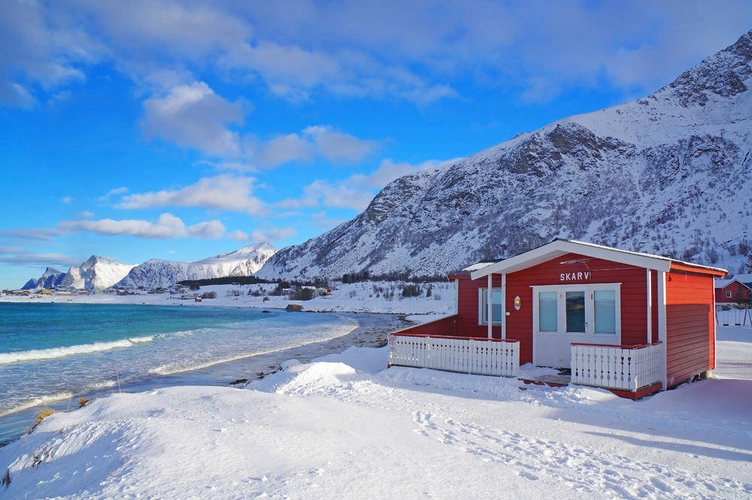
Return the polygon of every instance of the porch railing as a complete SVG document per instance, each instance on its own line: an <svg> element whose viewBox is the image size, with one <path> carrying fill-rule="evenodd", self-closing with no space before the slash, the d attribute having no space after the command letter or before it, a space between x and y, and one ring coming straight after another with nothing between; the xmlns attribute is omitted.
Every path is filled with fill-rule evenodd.
<svg viewBox="0 0 752 500"><path fill-rule="evenodd" d="M425 368L464 373L503 376L517 376L519 372L519 340L510 340L441 336L430 336L415 334L390 334L388 344L388 361L390 366L394 365Z"/></svg>
<svg viewBox="0 0 752 500"><path fill-rule="evenodd" d="M650 345L628 346L621 346L590 344L576 344L571 344L571 382L577 384L635 392L641 389L662 381L664 373L664 353L665 345L660 343Z"/></svg>

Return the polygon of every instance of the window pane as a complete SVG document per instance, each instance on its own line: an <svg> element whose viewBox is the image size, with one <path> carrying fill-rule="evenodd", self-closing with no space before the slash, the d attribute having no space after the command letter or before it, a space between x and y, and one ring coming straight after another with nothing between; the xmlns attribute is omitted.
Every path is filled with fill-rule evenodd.
<svg viewBox="0 0 752 500"><path fill-rule="evenodd" d="M501 323L501 290L492 290L492 318L494 323Z"/></svg>
<svg viewBox="0 0 752 500"><path fill-rule="evenodd" d="M578 291L574 292L566 292L566 332L585 333L585 295L584 291Z"/></svg>
<svg viewBox="0 0 752 500"><path fill-rule="evenodd" d="M616 334L616 311L615 290L598 290L594 292L595 333L603 333Z"/></svg>
<svg viewBox="0 0 752 500"><path fill-rule="evenodd" d="M492 313L493 323L500 324L501 322L501 291L498 289L492 289ZM481 314L482 324L488 324L488 312L487 308L488 304L488 288L483 288L481 293L482 297L481 302Z"/></svg>
<svg viewBox="0 0 752 500"><path fill-rule="evenodd" d="M557 292L539 292L539 331L553 332L557 331Z"/></svg>

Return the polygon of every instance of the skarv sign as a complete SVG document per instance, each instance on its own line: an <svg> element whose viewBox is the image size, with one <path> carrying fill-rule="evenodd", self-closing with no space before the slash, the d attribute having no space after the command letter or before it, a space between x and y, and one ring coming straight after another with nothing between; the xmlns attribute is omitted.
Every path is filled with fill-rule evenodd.
<svg viewBox="0 0 752 500"><path fill-rule="evenodd" d="M590 279L591 273L591 272L587 271L583 272L561 273L560 276L560 281L564 282L573 281L586 281Z"/></svg>

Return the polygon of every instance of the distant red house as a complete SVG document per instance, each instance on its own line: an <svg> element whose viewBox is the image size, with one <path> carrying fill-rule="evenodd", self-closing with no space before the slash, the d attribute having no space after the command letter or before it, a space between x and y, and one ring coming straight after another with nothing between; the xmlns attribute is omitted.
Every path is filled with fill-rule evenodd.
<svg viewBox="0 0 752 500"><path fill-rule="evenodd" d="M395 334L428 337L439 335L456 338L495 339L518 342L519 363L572 369L572 382L629 391L633 398L678 384L715 368L715 300L713 279L727 275L725 270L683 262L665 257L626 251L571 240L557 239L547 245L496 263L482 263L450 276L457 284L458 302L456 315Z"/></svg>
<svg viewBox="0 0 752 500"><path fill-rule="evenodd" d="M717 279L715 283L715 297L717 303L747 303L752 302L752 275L740 275L730 279Z"/></svg>

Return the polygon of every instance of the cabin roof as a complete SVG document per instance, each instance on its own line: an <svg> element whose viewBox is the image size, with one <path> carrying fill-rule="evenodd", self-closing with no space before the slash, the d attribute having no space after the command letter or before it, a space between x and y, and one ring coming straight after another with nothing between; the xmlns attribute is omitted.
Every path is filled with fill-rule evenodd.
<svg viewBox="0 0 752 500"><path fill-rule="evenodd" d="M548 244L499 262L481 267L470 272L472 280L493 274L511 273L534 266L565 255L572 253L592 258L597 258L648 269L666 272L673 270L680 270L708 274L718 278L727 275L726 269L705 266L681 261L667 257L637 252L622 250L586 242L557 238Z"/></svg>
<svg viewBox="0 0 752 500"><path fill-rule="evenodd" d="M752 279L749 279L749 281L744 281L738 278L731 278L729 279L716 279L714 285L716 289L721 289L725 288L735 282L744 287L748 289L752 290ZM751 275L739 275L742 276L748 277Z"/></svg>

